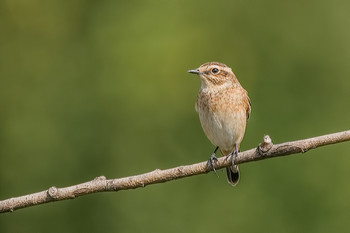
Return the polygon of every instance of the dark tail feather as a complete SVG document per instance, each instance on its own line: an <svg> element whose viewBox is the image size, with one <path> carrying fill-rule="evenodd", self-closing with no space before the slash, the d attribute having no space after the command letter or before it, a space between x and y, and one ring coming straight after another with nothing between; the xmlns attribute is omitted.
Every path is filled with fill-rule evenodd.
<svg viewBox="0 0 350 233"><path fill-rule="evenodd" d="M228 183L229 183L233 186L235 186L238 182L240 177L239 172L238 165L234 165L230 167L228 167L226 168Z"/></svg>

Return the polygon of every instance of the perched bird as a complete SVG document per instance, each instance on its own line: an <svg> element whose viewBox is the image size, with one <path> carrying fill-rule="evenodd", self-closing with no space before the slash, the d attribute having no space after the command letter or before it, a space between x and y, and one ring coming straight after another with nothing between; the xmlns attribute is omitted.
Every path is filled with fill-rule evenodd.
<svg viewBox="0 0 350 233"><path fill-rule="evenodd" d="M251 103L246 90L243 88L230 68L224 64L216 62L209 62L200 66L198 69L190 70L187 72L199 75L201 81L201 85L195 106L196 111L198 112L201 125L205 134L210 141L216 148L209 160L211 166L215 172L214 164L217 160L215 154L219 147L222 156L231 157L232 166L226 168L228 181L233 186L237 184L239 180L239 172L238 165L233 164L238 153L240 144L244 136L246 128L246 124L251 112Z"/></svg>

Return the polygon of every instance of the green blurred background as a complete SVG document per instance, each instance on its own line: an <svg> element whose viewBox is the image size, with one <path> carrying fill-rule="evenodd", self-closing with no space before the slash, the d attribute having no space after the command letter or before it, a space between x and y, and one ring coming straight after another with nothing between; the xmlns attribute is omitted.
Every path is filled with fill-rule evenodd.
<svg viewBox="0 0 350 233"><path fill-rule="evenodd" d="M115 178L207 160L214 148L203 134L194 106L200 83L199 79L185 72L209 61L220 61L231 67L251 97L253 109L241 150L257 147L264 134L269 134L275 143L305 138L349 129L350 71L350 2L341 0L329 1L280 1L276 0L254 1L237 0L233 1L111 1L36 1L2 0L0 7L0 200L43 190L53 185L63 187L87 181L99 175ZM241 165L241 181L234 189L226 183L225 173L219 171L219 179L212 173L129 191L88 195L73 200L46 204L0 215L0 232L249 232L349 232L350 204L350 178L349 142L312 150L306 154L268 160Z"/></svg>

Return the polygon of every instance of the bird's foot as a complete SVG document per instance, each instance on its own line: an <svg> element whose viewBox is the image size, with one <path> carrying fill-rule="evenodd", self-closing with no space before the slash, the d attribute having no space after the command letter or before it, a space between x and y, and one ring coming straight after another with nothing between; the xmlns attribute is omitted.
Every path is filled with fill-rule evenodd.
<svg viewBox="0 0 350 233"><path fill-rule="evenodd" d="M235 160L238 155L238 152L237 151L233 151L226 156L226 160L229 159L231 160L231 164L232 166L235 165Z"/></svg>
<svg viewBox="0 0 350 233"><path fill-rule="evenodd" d="M211 169L212 167L212 169L217 176L218 176L217 171L216 173L215 165L218 161L217 157L216 157L215 153L213 153L208 161L208 164Z"/></svg>

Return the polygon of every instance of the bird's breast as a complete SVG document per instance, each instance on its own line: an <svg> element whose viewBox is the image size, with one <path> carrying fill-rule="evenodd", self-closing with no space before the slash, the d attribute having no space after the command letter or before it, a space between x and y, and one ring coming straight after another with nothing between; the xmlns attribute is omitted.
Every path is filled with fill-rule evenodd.
<svg viewBox="0 0 350 233"><path fill-rule="evenodd" d="M243 138L246 126L246 111L245 107L242 103L242 97L240 93L234 89L219 91L206 91L200 90L196 104L196 111L198 112L201 124L204 132L213 145L219 146L223 150L232 151L235 144L239 144Z"/></svg>

